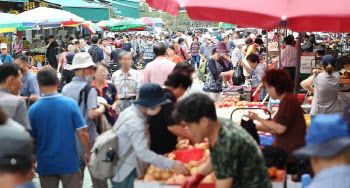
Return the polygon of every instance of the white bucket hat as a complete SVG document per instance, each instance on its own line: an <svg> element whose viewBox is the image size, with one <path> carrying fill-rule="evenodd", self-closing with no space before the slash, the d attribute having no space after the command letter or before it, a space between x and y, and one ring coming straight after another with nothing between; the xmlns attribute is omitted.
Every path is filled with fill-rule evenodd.
<svg viewBox="0 0 350 188"><path fill-rule="evenodd" d="M7 44L5 43L1 43L0 45L0 49L7 49Z"/></svg>
<svg viewBox="0 0 350 188"><path fill-rule="evenodd" d="M75 55L73 59L72 64L71 70L87 68L93 66L95 67L96 65L93 61L91 55L88 53L79 53Z"/></svg>

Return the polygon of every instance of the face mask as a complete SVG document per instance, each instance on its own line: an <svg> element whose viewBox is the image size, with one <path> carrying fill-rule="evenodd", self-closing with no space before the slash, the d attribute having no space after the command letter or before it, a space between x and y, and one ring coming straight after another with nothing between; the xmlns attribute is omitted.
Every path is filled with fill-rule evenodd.
<svg viewBox="0 0 350 188"><path fill-rule="evenodd" d="M224 56L226 54L224 53L220 53L220 56Z"/></svg>
<svg viewBox="0 0 350 188"><path fill-rule="evenodd" d="M88 82L92 82L93 81L93 77L90 75L89 75L85 77L85 80Z"/></svg>
<svg viewBox="0 0 350 188"><path fill-rule="evenodd" d="M160 111L161 110L161 106L159 106L153 109L147 109L147 115L149 116L153 116L157 115Z"/></svg>
<svg viewBox="0 0 350 188"><path fill-rule="evenodd" d="M207 41L207 44L211 44L211 41Z"/></svg>
<svg viewBox="0 0 350 188"><path fill-rule="evenodd" d="M147 45L148 44L150 45L154 43L151 41L147 41Z"/></svg>

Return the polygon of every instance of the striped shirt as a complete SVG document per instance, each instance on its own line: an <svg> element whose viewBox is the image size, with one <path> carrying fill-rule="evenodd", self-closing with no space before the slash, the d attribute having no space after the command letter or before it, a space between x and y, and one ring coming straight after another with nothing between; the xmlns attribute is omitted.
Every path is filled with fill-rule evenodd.
<svg viewBox="0 0 350 188"><path fill-rule="evenodd" d="M199 55L200 44L198 43L192 43L190 50L191 50L191 55L194 56Z"/></svg>

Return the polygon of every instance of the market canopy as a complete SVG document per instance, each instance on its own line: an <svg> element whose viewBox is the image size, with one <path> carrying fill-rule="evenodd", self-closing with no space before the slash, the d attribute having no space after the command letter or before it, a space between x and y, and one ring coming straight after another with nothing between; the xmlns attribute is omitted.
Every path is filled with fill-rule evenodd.
<svg viewBox="0 0 350 188"><path fill-rule="evenodd" d="M11 28L15 28L23 26L24 27L32 27L36 24L34 23L36 22L26 21L28 19L22 19L20 16L8 13L0 13L1 20L0 25L0 29Z"/></svg>
<svg viewBox="0 0 350 188"><path fill-rule="evenodd" d="M147 25L137 20L123 20L115 24L113 24L110 28L110 30L115 31L127 30L138 29L143 30Z"/></svg>
<svg viewBox="0 0 350 188"><path fill-rule="evenodd" d="M82 22L85 20L84 19L78 16L67 11L52 8L42 7L37 7L39 8L32 9L19 14L18 16L22 17L24 19L30 20L37 23L52 22L70 21L71 20L77 22Z"/></svg>
<svg viewBox="0 0 350 188"><path fill-rule="evenodd" d="M235 24L245 27L256 27L266 29L273 29L279 26L282 20L286 22L292 30L301 32L310 31L350 32L350 12L348 8L350 5L350 0L339 0L331 6L325 6L325 4L329 4L329 0L287 0L289 1L283 0L252 0L248 1L228 0L216 0L214 4L212 1L194 0L164 0L160 1L156 0L146 0L151 7L168 12L173 16L177 16L180 9L180 5L184 6L190 18L195 20L216 21L214 22L222 21L226 23ZM301 5L307 8L301 8Z"/></svg>
<svg viewBox="0 0 350 188"><path fill-rule="evenodd" d="M152 26L154 24L152 20L148 17L143 17L139 19L139 21L149 26Z"/></svg>
<svg viewBox="0 0 350 188"><path fill-rule="evenodd" d="M119 19L111 18L108 20L104 20L97 23L96 25L101 28L105 30L108 29L106 28L112 26L112 25L117 23L118 22L122 20Z"/></svg>
<svg viewBox="0 0 350 188"><path fill-rule="evenodd" d="M161 22L161 18L150 18L153 23L154 26L162 26L164 24L162 20Z"/></svg>
<svg viewBox="0 0 350 188"><path fill-rule="evenodd" d="M110 0L108 1L112 3L112 6L114 15L126 17L135 18L140 18L140 4L138 0Z"/></svg>
<svg viewBox="0 0 350 188"><path fill-rule="evenodd" d="M98 3L93 3L95 2L90 3L86 1L82 0L43 0L41 1L46 2L50 4L54 4L58 6L64 10L72 13L84 19L85 20L89 20L93 22L97 22L103 20L108 20L109 18L109 8L101 5Z"/></svg>

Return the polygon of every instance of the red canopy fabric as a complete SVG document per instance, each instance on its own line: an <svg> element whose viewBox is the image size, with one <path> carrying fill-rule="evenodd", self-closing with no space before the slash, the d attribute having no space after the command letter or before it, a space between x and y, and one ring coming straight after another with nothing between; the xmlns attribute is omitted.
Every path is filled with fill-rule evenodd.
<svg viewBox="0 0 350 188"><path fill-rule="evenodd" d="M156 9L168 12L173 16L177 16L180 8L180 4L184 4L189 17L196 20L213 21L219 22L220 21L245 27L256 27L264 29L272 29L277 27L282 19L282 17L286 18L289 27L294 31L302 32L311 31L347 32L350 32L350 12L348 7L350 7L350 0L338 0L333 2L328 0L251 0L247 1L237 0L214 0L216 1L200 0L147 0L150 6Z"/></svg>
<svg viewBox="0 0 350 188"><path fill-rule="evenodd" d="M149 26L152 26L154 24L152 20L148 17L144 17L142 18L141 18L143 23L144 23Z"/></svg>
<svg viewBox="0 0 350 188"><path fill-rule="evenodd" d="M81 22L76 22L72 20L68 21L62 21L60 22L64 25L62 26L76 25L80 23Z"/></svg>

